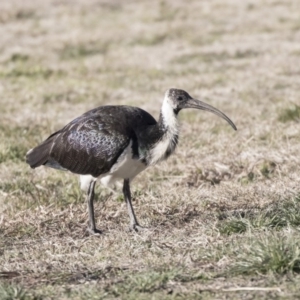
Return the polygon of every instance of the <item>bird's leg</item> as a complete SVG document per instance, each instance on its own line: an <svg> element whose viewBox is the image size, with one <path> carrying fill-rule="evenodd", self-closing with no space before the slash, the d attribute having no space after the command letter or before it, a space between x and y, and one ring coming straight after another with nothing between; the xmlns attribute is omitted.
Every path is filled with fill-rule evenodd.
<svg viewBox="0 0 300 300"><path fill-rule="evenodd" d="M93 234L94 235L100 234L101 232L100 230L96 229L94 213L94 207L93 203L94 197L94 190L96 181L94 180L92 180L89 185L88 192L87 200L89 217L89 225L88 229L89 233Z"/></svg>
<svg viewBox="0 0 300 300"><path fill-rule="evenodd" d="M139 224L138 222L135 214L133 208L131 201L131 194L130 190L129 179L124 179L123 190L123 192L126 204L127 204L128 211L130 219L130 229L136 231L142 230L143 229Z"/></svg>

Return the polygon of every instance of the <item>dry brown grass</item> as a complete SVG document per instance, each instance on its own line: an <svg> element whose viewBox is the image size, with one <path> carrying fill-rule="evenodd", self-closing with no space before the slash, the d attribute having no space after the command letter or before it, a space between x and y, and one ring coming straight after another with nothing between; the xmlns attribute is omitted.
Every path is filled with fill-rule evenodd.
<svg viewBox="0 0 300 300"><path fill-rule="evenodd" d="M300 2L291 0L241 1L141 1L131 2L95 0L60 1L14 0L0 3L0 225L0 299L103 299L109 298L132 299L214 299L299 298L300 274L300 180L299 171L300 159L299 86L300 64ZM87 218L86 205L74 175L44 168L31 171L24 161L25 153L52 132L87 110L103 104L128 104L142 107L157 116L164 91L171 87L183 88L196 97L202 97L229 115L238 127L238 132L233 132L225 122L208 113L189 111L181 113L182 128L179 146L175 155L166 162L146 171L137 178L132 187L136 212L141 223L151 229L140 234L127 231L128 217L120 192L116 196L98 186L96 212L98 225L105 233L98 238L85 235Z"/></svg>

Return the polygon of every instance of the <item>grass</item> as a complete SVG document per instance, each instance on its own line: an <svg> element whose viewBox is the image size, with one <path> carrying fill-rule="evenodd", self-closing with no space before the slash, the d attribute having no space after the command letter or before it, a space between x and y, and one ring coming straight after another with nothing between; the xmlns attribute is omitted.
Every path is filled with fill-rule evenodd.
<svg viewBox="0 0 300 300"><path fill-rule="evenodd" d="M109 44L107 43L100 44L95 42L83 42L85 43L77 44L78 45L69 44L65 45L59 52L61 59L78 59L86 57L95 55L104 54L108 51Z"/></svg>
<svg viewBox="0 0 300 300"><path fill-rule="evenodd" d="M282 122L297 121L299 122L300 118L300 106L295 105L293 108L288 108L282 111L279 115L278 119Z"/></svg>
<svg viewBox="0 0 300 300"><path fill-rule="evenodd" d="M26 291L22 287L10 285L2 284L0 284L0 295L1 299L5 300L16 299L23 300L30 299L30 297Z"/></svg>
<svg viewBox="0 0 300 300"><path fill-rule="evenodd" d="M289 236L281 235L277 235L259 238L255 240L253 244L251 244L251 248L246 247L242 247L244 251L238 251L236 261L230 271L237 274L269 274L267 273L284 274L288 273L295 274L300 274L300 246L298 241L294 239L294 234Z"/></svg>
<svg viewBox="0 0 300 300"><path fill-rule="evenodd" d="M222 212L219 217L220 221L218 225L220 233L229 235L236 233L243 233L249 230L254 230L258 228L264 228L268 229L273 228L279 230L285 227L291 227L298 228L300 225L300 205L299 196L291 199L283 199L267 205L267 206L259 210L249 211L247 210L233 211L232 216L227 216Z"/></svg>
<svg viewBox="0 0 300 300"><path fill-rule="evenodd" d="M3 43L0 47L0 273L0 299L295 299L299 298L300 286L299 228L300 224L299 149L299 87L298 80L300 59L298 39L299 17L297 4L290 0L254 2L230 1L178 1L129 2L80 0L75 3L30 0L21 4L15 1L0 4L0 32ZM100 237L91 237L86 234L87 214L85 195L80 191L77 175L44 168L31 170L24 160L26 152L77 116L94 107L111 104L139 106L157 117L165 90L172 87L183 88L192 95L224 111L239 128L236 133L222 120L206 112L187 110L178 114L182 125L178 149L169 160L142 173L132 184L133 202L140 224L150 228L142 233L128 232L129 221L121 190L118 186L113 192L98 185L95 204L97 227L104 232Z"/></svg>

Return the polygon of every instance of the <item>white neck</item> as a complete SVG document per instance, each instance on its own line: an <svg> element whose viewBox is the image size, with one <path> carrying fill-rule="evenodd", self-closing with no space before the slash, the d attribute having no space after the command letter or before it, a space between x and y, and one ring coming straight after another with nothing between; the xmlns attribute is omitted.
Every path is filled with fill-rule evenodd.
<svg viewBox="0 0 300 300"><path fill-rule="evenodd" d="M164 131L162 138L157 142L151 150L149 165L153 165L163 160L168 158L174 151L177 144L179 131L179 123L177 119L177 115L175 114L170 100L166 96L163 102L161 110L161 114L159 122L162 130Z"/></svg>
<svg viewBox="0 0 300 300"><path fill-rule="evenodd" d="M179 132L179 123L177 117L177 116L174 112L171 102L167 96L164 99L161 110L161 115L163 123L164 126L167 131L168 134L178 134Z"/></svg>

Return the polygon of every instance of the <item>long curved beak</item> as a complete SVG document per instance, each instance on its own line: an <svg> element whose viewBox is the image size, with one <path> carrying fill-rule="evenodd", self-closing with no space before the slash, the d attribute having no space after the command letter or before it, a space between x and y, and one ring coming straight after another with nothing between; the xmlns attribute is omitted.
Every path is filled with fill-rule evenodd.
<svg viewBox="0 0 300 300"><path fill-rule="evenodd" d="M237 129L234 123L222 112L216 108L206 103L196 99L192 98L191 97L185 104L183 108L193 108L207 111L211 112L227 121L231 126L234 130L238 130Z"/></svg>

